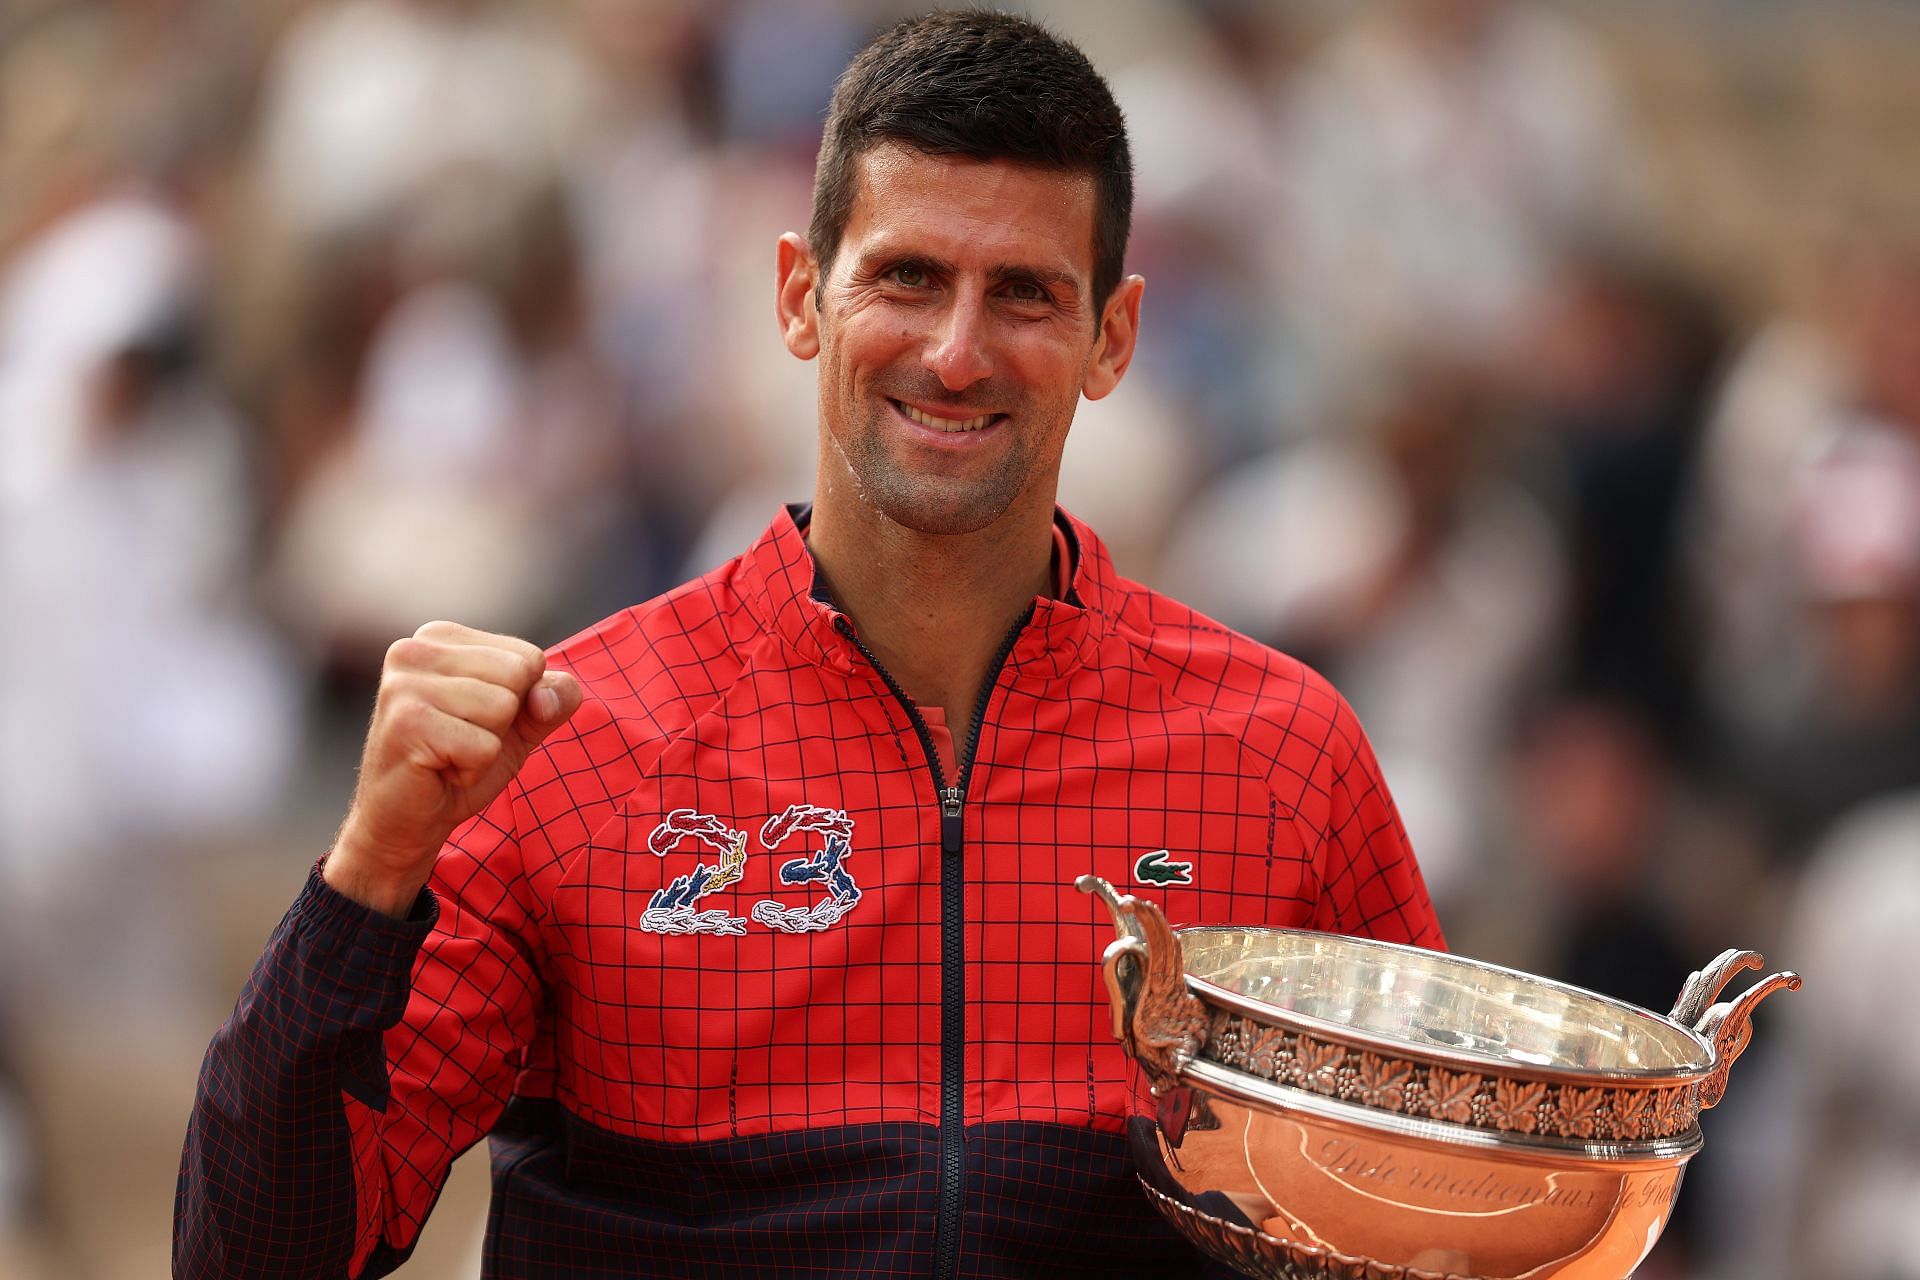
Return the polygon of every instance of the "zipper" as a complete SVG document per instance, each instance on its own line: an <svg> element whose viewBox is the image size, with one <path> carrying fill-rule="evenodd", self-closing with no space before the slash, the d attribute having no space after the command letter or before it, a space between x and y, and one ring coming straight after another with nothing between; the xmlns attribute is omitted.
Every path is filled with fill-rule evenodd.
<svg viewBox="0 0 1920 1280"><path fill-rule="evenodd" d="M1007 633L988 669L963 741L957 744L958 779L948 787L940 759L921 711L855 632L845 615L836 615L834 627L860 651L900 703L921 740L939 801L941 846L941 1093L934 1277L938 1280L953 1280L958 1275L964 1171L964 1095L965 1073L964 825L965 799L973 768L975 751L993 690L1020 634L1031 620L1035 607L1030 604Z"/></svg>

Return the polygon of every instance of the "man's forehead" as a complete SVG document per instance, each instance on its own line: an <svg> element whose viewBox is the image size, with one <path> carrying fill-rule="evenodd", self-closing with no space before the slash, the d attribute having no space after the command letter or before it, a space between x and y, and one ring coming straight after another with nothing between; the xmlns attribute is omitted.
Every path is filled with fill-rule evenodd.
<svg viewBox="0 0 1920 1280"><path fill-rule="evenodd" d="M1093 268L1093 241L1096 182L1091 173L1042 167L1006 160L930 154L891 141L869 149L856 160L856 188L847 228L850 248L861 254L910 250L914 241L940 241L949 249L971 249L984 256L1043 257L1048 261L1031 263L1089 278Z"/></svg>

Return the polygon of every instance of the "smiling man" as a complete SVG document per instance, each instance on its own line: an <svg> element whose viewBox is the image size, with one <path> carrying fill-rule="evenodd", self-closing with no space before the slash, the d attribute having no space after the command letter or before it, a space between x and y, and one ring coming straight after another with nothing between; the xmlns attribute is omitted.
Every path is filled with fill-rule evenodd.
<svg viewBox="0 0 1920 1280"><path fill-rule="evenodd" d="M808 544L826 585L858 624L878 660L939 723L965 724L999 640L1035 597L1047 595L1058 552L1050 532L1062 453L1078 399L1103 397L1117 385L1133 353L1143 281L1102 279L1094 256L1100 188L1094 174L923 149L929 144L882 139L855 154L832 139L822 162L822 186L842 167L858 194L842 227L816 219L811 242L789 233L778 244L779 310L787 346L797 357L820 359L820 459ZM1008 92L985 59L974 71L982 94Z"/></svg>
<svg viewBox="0 0 1920 1280"><path fill-rule="evenodd" d="M1094 533L1054 506L1061 455L1078 399L1113 392L1132 357L1144 284L1122 274L1132 182L1124 125L1105 83L1077 50L1024 19L970 11L903 22L864 48L837 85L820 158L812 225L777 248L777 312L788 350L819 363L819 468L813 504L788 508L737 561L543 652L529 643L435 622L390 650L350 813L210 1047L189 1129L176 1208L175 1273L191 1277L383 1275L405 1260L455 1156L490 1134L496 1179L485 1266L488 1276L928 1275L1191 1276L1205 1265L1145 1204L1128 1161L1129 1066L1111 1034L1097 960L1112 931L1071 885L1086 870L1150 892L1174 919L1306 926L1439 946L1440 932L1370 749L1339 695L1302 666L1118 575Z"/></svg>

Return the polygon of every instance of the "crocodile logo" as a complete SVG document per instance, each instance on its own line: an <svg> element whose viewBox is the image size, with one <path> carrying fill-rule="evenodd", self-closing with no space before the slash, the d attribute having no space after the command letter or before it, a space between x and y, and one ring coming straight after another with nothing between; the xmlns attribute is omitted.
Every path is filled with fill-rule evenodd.
<svg viewBox="0 0 1920 1280"><path fill-rule="evenodd" d="M1142 882L1157 885L1189 885L1193 883L1191 862L1169 861L1169 850L1162 849L1142 855L1136 862L1134 868L1135 878Z"/></svg>

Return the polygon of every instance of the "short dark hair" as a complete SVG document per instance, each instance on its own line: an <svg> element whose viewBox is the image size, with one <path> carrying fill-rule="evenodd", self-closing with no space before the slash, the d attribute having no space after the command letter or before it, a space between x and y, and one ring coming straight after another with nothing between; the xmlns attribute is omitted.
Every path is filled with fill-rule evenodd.
<svg viewBox="0 0 1920 1280"><path fill-rule="evenodd" d="M854 57L835 85L817 165L809 243L823 275L831 268L858 192L857 159L882 142L898 142L932 155L1006 161L1091 175L1095 182L1093 301L1102 307L1122 276L1132 208L1132 165L1123 115L1107 84L1080 50L1029 18L975 9L941 12L901 22L875 36Z"/></svg>

